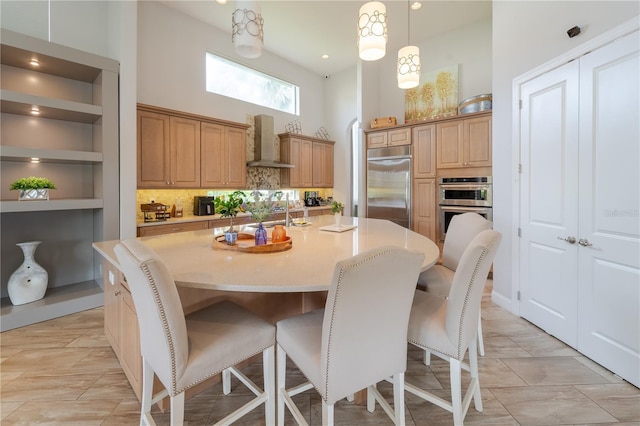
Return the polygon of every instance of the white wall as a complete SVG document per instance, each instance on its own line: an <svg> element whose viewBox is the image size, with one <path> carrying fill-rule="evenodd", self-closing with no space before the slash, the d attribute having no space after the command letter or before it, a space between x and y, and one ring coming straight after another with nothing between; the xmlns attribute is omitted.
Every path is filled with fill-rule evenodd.
<svg viewBox="0 0 640 426"><path fill-rule="evenodd" d="M357 119L357 67L352 68L332 75L326 80L325 91L326 106L325 113L326 128L330 135L331 139L336 141L334 148L334 199L342 202L345 207L344 215L351 216L351 195L350 191L351 179L351 123Z"/></svg>
<svg viewBox="0 0 640 426"><path fill-rule="evenodd" d="M51 1L25 1L3 0L0 7L1 23L2 28L39 38L63 45L99 55L117 59L110 50L110 23L108 17L110 13L110 8L120 2L102 1Z"/></svg>
<svg viewBox="0 0 640 426"><path fill-rule="evenodd" d="M442 34L437 37L417 43L420 50L422 72L427 72L446 66L459 64L459 90L458 95L459 101L473 96L492 92L491 82L492 64L491 19L484 19L466 27ZM375 106L375 111L371 114L363 116L365 130L370 128L370 119L377 117L395 116L400 124L404 123L405 99L405 91L398 88L397 83L396 71L397 51L399 47L388 46L385 57L373 64L366 64L365 73L372 67L377 67L379 74L379 79L376 83L377 98L372 98L368 103ZM365 97L371 91L374 87L370 87L365 92Z"/></svg>
<svg viewBox="0 0 640 426"><path fill-rule="evenodd" d="M514 78L570 50L592 38L638 15L640 6L638 2L590 1L540 2L534 1L526 2L494 1L493 6L493 134L494 224L496 229L503 233L503 240L494 262L493 301L515 313L519 312L516 294L519 287L519 282L512 282L513 266L519 261L514 255L514 238L518 225L512 219L513 209L517 207L517 186L518 182L517 165L518 141L512 137L512 119L514 108L512 97L512 83ZM565 31L576 25L582 27L582 34L570 40Z"/></svg>
<svg viewBox="0 0 640 426"><path fill-rule="evenodd" d="M138 102L244 123L247 115L266 114L274 116L274 129L276 133L284 133L286 124L297 119L301 122L303 135L314 135L321 126L325 126L324 115L324 95L325 79L266 51L258 59L244 59L235 54L230 36L202 22L156 2L138 2ZM301 106L300 117L206 92L205 87L205 54L207 50L300 86Z"/></svg>

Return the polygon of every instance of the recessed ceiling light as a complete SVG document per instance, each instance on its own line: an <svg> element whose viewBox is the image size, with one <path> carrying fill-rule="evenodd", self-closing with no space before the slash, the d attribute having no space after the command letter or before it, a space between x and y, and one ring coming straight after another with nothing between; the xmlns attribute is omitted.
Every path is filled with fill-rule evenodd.
<svg viewBox="0 0 640 426"><path fill-rule="evenodd" d="M216 4L217 3L222 5L227 4L227 0L216 0Z"/></svg>
<svg viewBox="0 0 640 426"><path fill-rule="evenodd" d="M31 163L39 163L40 161L40 159L35 157L32 157L30 160Z"/></svg>
<svg viewBox="0 0 640 426"><path fill-rule="evenodd" d="M32 115L40 115L40 112L38 107L37 106L33 106L30 111Z"/></svg>
<svg viewBox="0 0 640 426"><path fill-rule="evenodd" d="M39 66L39 62L37 58L32 58L30 61L30 65L35 67Z"/></svg>
<svg viewBox="0 0 640 426"><path fill-rule="evenodd" d="M324 54L320 57L322 57L322 59L328 59L329 57L329 55L328 54Z"/></svg>
<svg viewBox="0 0 640 426"><path fill-rule="evenodd" d="M422 2L420 1L414 1L411 5L411 9L413 10L417 10L421 8L422 6Z"/></svg>

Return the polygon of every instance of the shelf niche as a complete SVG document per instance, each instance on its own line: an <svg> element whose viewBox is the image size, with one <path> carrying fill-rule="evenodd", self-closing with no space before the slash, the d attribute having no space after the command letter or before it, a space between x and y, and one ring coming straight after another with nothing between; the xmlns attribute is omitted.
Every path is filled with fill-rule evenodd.
<svg viewBox="0 0 640 426"><path fill-rule="evenodd" d="M119 65L117 61L3 29L0 39L0 64L2 75L0 91L1 132L0 159L2 187L0 191L0 225L1 241L0 332L96 307L103 305L103 285L101 260L91 247L93 242L119 238L118 107L118 81ZM36 252L36 261L48 271L49 281L44 299L23 305L13 306L8 298L7 285L9 277L23 261L22 251L15 244L27 241L43 241ZM42 176L51 179L56 185L48 201L17 201L17 192L9 190L10 182L25 176ZM39 65L34 68L29 62L37 58ZM31 114L35 106L40 114ZM39 162L30 162L35 157Z"/></svg>

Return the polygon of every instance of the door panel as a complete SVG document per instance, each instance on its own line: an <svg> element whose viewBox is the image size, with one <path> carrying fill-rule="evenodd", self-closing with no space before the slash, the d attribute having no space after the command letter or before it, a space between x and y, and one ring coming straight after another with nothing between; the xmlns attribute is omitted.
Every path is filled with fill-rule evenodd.
<svg viewBox="0 0 640 426"><path fill-rule="evenodd" d="M640 208L640 173L638 162L640 158L639 87L640 64L637 32L580 58L581 81L580 112L581 121L580 182L585 182L585 189L580 192L580 238L587 239L589 245L579 247L578 280L580 284L578 333L579 351L640 387L640 222L638 215Z"/></svg>
<svg viewBox="0 0 640 426"><path fill-rule="evenodd" d="M578 62L574 61L541 76L523 85L521 94L523 107L521 113L521 157L522 165L521 188L522 197L521 212L521 300L520 309L521 315L572 346L576 347L577 310L575 273L577 266L577 252L575 245L558 238L576 237L578 228L578 182L576 178L578 170L578 109L576 103L567 101L578 97Z"/></svg>

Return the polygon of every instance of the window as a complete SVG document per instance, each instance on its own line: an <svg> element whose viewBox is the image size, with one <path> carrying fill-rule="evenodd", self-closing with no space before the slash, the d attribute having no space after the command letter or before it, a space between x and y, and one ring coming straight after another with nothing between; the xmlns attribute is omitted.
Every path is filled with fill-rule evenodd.
<svg viewBox="0 0 640 426"><path fill-rule="evenodd" d="M299 115L299 87L261 72L216 55L210 52L206 52L206 91L274 109L292 114Z"/></svg>

